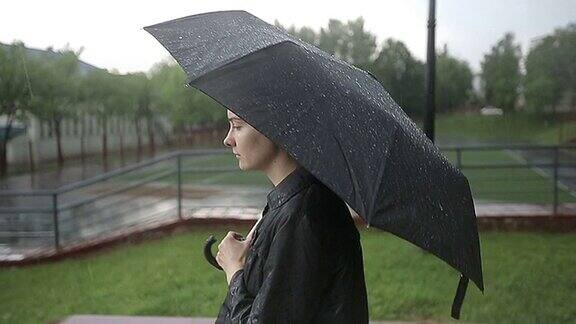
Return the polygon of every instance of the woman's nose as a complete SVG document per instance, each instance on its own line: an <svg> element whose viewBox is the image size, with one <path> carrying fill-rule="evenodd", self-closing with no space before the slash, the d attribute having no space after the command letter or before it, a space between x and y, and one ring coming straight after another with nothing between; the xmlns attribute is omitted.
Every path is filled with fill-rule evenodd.
<svg viewBox="0 0 576 324"><path fill-rule="evenodd" d="M233 145L233 141L230 135L230 133L229 131L223 141L224 146L228 147L232 147Z"/></svg>

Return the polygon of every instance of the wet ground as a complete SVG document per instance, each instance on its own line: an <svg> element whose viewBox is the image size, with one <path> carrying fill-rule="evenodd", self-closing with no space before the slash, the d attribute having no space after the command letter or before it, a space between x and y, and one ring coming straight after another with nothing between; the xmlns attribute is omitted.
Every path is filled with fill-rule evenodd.
<svg viewBox="0 0 576 324"><path fill-rule="evenodd" d="M153 156L147 153L143 153L140 158L135 154L126 154L123 162L117 155L111 155L107 163L104 164L100 156L95 156L87 157L84 164L77 160L65 160L65 164L62 168L58 168L52 162L49 166L37 167L37 171L33 173L28 172L9 176L0 180L0 190L20 190L43 189L54 189L62 186L68 184L87 179L103 173L115 170L121 167L166 154L176 149L164 148L158 148Z"/></svg>
<svg viewBox="0 0 576 324"><path fill-rule="evenodd" d="M519 157L521 161L531 164L551 165L550 166L536 166L532 169L541 175L553 179L555 170L552 166L555 162L555 155L553 150L508 150L513 156ZM572 192L576 192L576 149L565 150L558 150L558 161L557 176L559 185L563 188Z"/></svg>
<svg viewBox="0 0 576 324"><path fill-rule="evenodd" d="M115 193L119 183L104 182L57 196L59 237L55 238L54 205L53 196L13 197L2 197L0 207L17 208L44 208L41 212L20 212L0 218L0 260L18 260L27 256L53 249L56 239L64 246L73 246L77 244L87 244L112 236L159 226L178 220L178 191L174 183L152 182L128 190ZM239 185L218 185L199 184L182 186L181 219L245 220L256 220L260 215L271 187ZM33 176L27 175L13 176L0 183L0 190L53 189L101 174L104 170L102 165L95 163L82 166L69 166L59 171L46 171ZM511 203L493 203L477 201L475 207L478 218L527 217L539 217L552 214L554 208L550 205ZM509 150L509 154L519 160L531 163L548 164L554 160L549 151L533 151ZM576 167L564 167L557 170L562 185L576 192ZM559 159L562 163L576 165L576 154L561 152ZM576 215L576 204L562 204L558 210L561 214ZM546 177L552 177L554 170L547 167L535 167L535 171ZM111 164L110 169L121 167L121 164Z"/></svg>
<svg viewBox="0 0 576 324"><path fill-rule="evenodd" d="M212 324L215 322L215 318L197 318L175 317L163 317L141 316L125 316L103 315L74 315L55 323L56 324ZM434 323L429 321L415 322L391 321L369 321L373 324L390 324L413 323Z"/></svg>
<svg viewBox="0 0 576 324"><path fill-rule="evenodd" d="M183 187L182 211L180 219L178 215L177 193L174 187L168 187L163 183L150 183L126 194L110 196L83 206L60 211L58 224L59 228L58 242L63 250L70 250L138 232L161 227L185 220L201 219L216 224L221 224L233 221L254 221L259 218L266 203L266 196L271 188L252 186L210 185L193 186L187 185ZM55 248L54 224L51 212L43 215L22 215L8 219L11 223L0 224L0 261L17 261L57 252ZM529 219L550 219L553 210L552 205L488 203L479 203L475 205L477 217L481 220L500 222L509 218L515 222L520 218ZM558 211L563 214L576 215L576 204L563 204ZM96 195L98 192L87 192L86 195ZM351 209L352 216L358 218L357 214ZM111 190L100 186L98 190Z"/></svg>

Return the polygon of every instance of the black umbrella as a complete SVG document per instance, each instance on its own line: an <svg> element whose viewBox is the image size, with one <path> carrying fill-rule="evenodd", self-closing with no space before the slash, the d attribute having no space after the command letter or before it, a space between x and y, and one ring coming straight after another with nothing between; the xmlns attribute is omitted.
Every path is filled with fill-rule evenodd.
<svg viewBox="0 0 576 324"><path fill-rule="evenodd" d="M483 291L483 282L479 242L474 207L467 178L450 163L407 116L372 75L290 35L280 28L271 25L244 11L225 11L190 16L145 27L171 54L186 72L189 84L215 99L284 149L301 165L348 203L369 225L391 232L436 255L462 273L451 315L457 319L469 278Z"/></svg>

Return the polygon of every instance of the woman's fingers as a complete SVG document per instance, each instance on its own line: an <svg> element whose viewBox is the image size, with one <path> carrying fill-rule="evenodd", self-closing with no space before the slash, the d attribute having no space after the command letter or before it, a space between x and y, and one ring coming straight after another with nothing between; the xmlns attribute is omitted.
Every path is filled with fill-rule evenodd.
<svg viewBox="0 0 576 324"><path fill-rule="evenodd" d="M234 239L238 241L242 241L244 240L243 235L234 231L229 231L223 240L223 241L227 239Z"/></svg>
<svg viewBox="0 0 576 324"><path fill-rule="evenodd" d="M219 265L222 266L222 264L221 255L219 251L218 251L215 257L216 260Z"/></svg>

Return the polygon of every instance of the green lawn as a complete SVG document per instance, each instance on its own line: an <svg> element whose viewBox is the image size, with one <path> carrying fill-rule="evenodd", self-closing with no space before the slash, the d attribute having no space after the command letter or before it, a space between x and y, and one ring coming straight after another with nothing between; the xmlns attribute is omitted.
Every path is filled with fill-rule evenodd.
<svg viewBox="0 0 576 324"><path fill-rule="evenodd" d="M200 229L194 231L136 245L127 245L90 254L84 258L22 268L0 269L0 323L40 323L74 314L107 314L215 317L226 292L225 277L205 262L201 253L201 247L210 230ZM498 233L481 233L481 241L486 291L483 295L471 284L462 311L462 320L474 322L558 323L576 322L576 276L576 234ZM404 241L377 230L369 229L362 232L370 312L371 319L407 320L422 319L449 320L450 307L457 282L458 274L443 262ZM223 229L216 231L219 238L225 233ZM244 233L248 228L237 228Z"/></svg>
<svg viewBox="0 0 576 324"><path fill-rule="evenodd" d="M435 126L436 130L436 138L438 143L450 142L455 143L472 142L476 141L481 142L494 142L503 144L513 142L522 142L538 144L546 144L553 145L565 143L571 139L576 138L576 123L572 121L558 119L553 116L549 116L534 114L521 114L517 113L500 116L484 116L477 114L472 115L456 114L437 114Z"/></svg>

